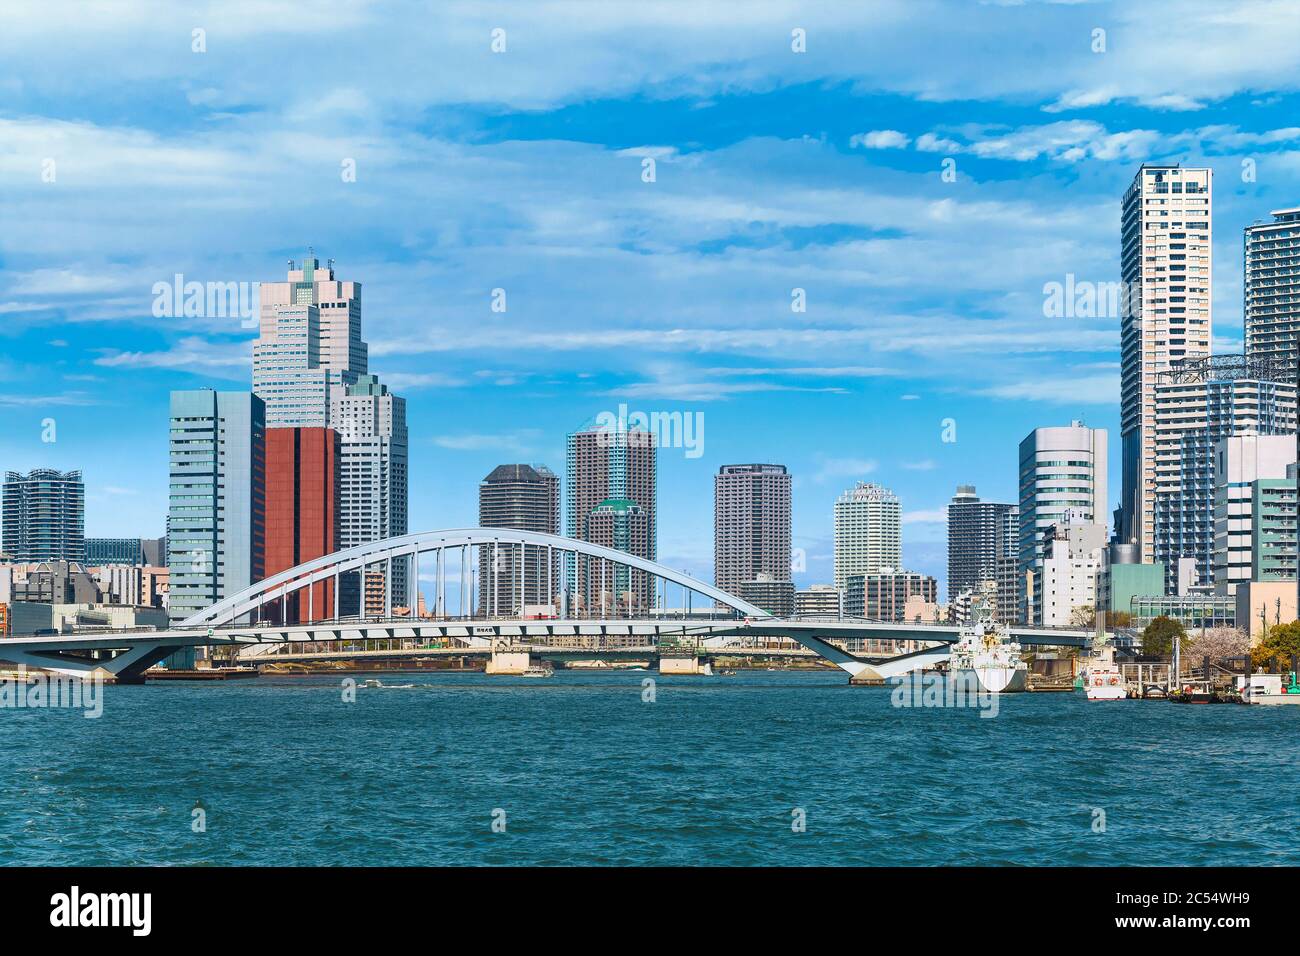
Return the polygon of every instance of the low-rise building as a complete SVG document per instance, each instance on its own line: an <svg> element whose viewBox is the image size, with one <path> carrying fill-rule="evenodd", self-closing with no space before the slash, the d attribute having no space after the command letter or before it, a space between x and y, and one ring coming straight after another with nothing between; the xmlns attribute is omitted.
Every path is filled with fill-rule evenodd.
<svg viewBox="0 0 1300 956"><path fill-rule="evenodd" d="M1213 594L1209 589L1202 587L1197 590L1182 594L1137 596L1131 599L1130 606L1133 627L1140 629L1157 617L1164 616L1176 620L1189 630L1193 629L1236 626L1236 598Z"/></svg>
<svg viewBox="0 0 1300 956"><path fill-rule="evenodd" d="M169 624L165 609L123 605L35 602L17 602L10 606L11 622L11 636L29 635L52 631L65 634L149 628L165 629Z"/></svg>
<svg viewBox="0 0 1300 956"><path fill-rule="evenodd" d="M827 617L840 618L842 609L840 592L831 584L816 584L795 593L795 615L802 617Z"/></svg>
<svg viewBox="0 0 1300 956"><path fill-rule="evenodd" d="M1250 581L1238 584L1234 597L1235 605L1235 624L1248 632L1253 644L1258 642L1271 626L1288 623L1300 617L1297 601L1297 589L1295 581L1277 582Z"/></svg>
<svg viewBox="0 0 1300 956"><path fill-rule="evenodd" d="M1113 557L1114 547L1112 547L1112 558L1107 564L1102 579L1101 603L1105 611L1130 613L1133 598L1158 597L1163 595L1167 579L1165 566L1159 562L1149 564L1131 563L1115 563Z"/></svg>
<svg viewBox="0 0 1300 956"><path fill-rule="evenodd" d="M908 599L918 595L929 603L937 604L937 580L931 576L903 570L886 569L871 574L852 574L848 576L844 598L844 613L846 617L891 622L903 622Z"/></svg>

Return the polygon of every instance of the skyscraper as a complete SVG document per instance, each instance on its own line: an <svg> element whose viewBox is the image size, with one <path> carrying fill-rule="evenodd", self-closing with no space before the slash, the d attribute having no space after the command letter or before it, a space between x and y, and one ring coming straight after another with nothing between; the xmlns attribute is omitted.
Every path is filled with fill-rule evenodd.
<svg viewBox="0 0 1300 956"><path fill-rule="evenodd" d="M1167 588L1171 594L1177 587L1180 559L1190 559L1195 565L1195 584L1209 585L1214 581L1216 448L1222 439L1245 434L1274 435L1294 433L1297 420L1295 370L1267 360L1249 361L1242 355L1184 360L1158 376L1155 392L1156 481L1154 499L1154 560L1165 565Z"/></svg>
<svg viewBox="0 0 1300 956"><path fill-rule="evenodd" d="M487 528L508 528L550 534L559 534L559 478L552 470L540 465L505 464L495 467L479 485L479 526ZM561 586L556 559L547 567L546 553L540 549L526 550L522 562L517 547L499 549L496 559L496 594L492 594L491 549L480 549L479 608L484 613L508 612L518 603L521 592L524 605L551 605Z"/></svg>
<svg viewBox="0 0 1300 956"><path fill-rule="evenodd" d="M206 389L170 393L170 478L168 560L170 571L169 616L178 621L256 582L264 577L265 543L265 408L260 398L248 393L226 393Z"/></svg>
<svg viewBox="0 0 1300 956"><path fill-rule="evenodd" d="M1178 360L1209 356L1211 345L1212 286L1211 169L1162 165L1142 165L1124 197L1122 211L1121 258L1121 403L1122 497L1116 515L1116 540L1137 545L1141 562L1150 563L1154 557L1154 499L1156 480L1155 419L1155 386L1157 377Z"/></svg>
<svg viewBox="0 0 1300 956"><path fill-rule="evenodd" d="M340 440L339 517L339 550L408 533L408 438L404 399L392 394L374 375L361 375L355 384L331 386L330 421ZM409 582L412 573L406 561L393 561L392 599L394 606L410 606ZM359 586L351 576L341 579L341 588L346 585L342 613L354 613L353 587ZM376 564L372 570L378 574L384 567Z"/></svg>
<svg viewBox="0 0 1300 956"><path fill-rule="evenodd" d="M84 486L81 471L61 472L50 469L36 469L26 474L7 471L3 489L2 550L16 562L65 561L83 562L85 558L84 515Z"/></svg>
<svg viewBox="0 0 1300 956"><path fill-rule="evenodd" d="M653 434L645 430L621 425L617 427L590 425L566 436L566 534L573 538L618 548L652 561L657 557L657 447ZM567 575L571 597L570 606L588 610L599 606L602 568L587 559L570 560ZM638 574L625 589L643 607L651 607L650 581ZM602 589L608 594L617 582Z"/></svg>
<svg viewBox="0 0 1300 956"><path fill-rule="evenodd" d="M757 582L761 574L768 582L789 582L791 578L791 477L785 466L772 464L747 464L743 465L723 465L715 477L715 529L714 566L715 584L724 591L738 596L743 582Z"/></svg>
<svg viewBox="0 0 1300 956"><path fill-rule="evenodd" d="M898 497L891 490L873 483L859 482L839 496L834 505L834 585L843 593L850 575L876 573L885 569L898 569L901 565L901 506Z"/></svg>
<svg viewBox="0 0 1300 956"><path fill-rule="evenodd" d="M981 582L997 580L999 558L1018 554L1018 506L1014 504L980 501L974 485L963 485L959 487L947 508L948 528L948 600L952 600L963 591L976 588Z"/></svg>
<svg viewBox="0 0 1300 956"><path fill-rule="evenodd" d="M408 452L404 402L368 372L368 348L361 335L361 283L337 279L331 259L323 269L311 250L298 267L290 260L286 282L261 283L260 332L254 347L253 391L266 401L269 428L332 428L339 438L339 475L336 513L339 550L407 533L408 527ZM410 559L393 561L391 600L394 607L413 605ZM339 613L350 615L362 612L362 575L349 573L340 579ZM382 594L387 562L367 568L370 587Z"/></svg>
<svg viewBox="0 0 1300 956"><path fill-rule="evenodd" d="M340 443L336 432L327 428L273 428L266 431L266 556L264 572L267 577L313 559L326 556L337 550L338 534L337 508L340 461ZM334 618L334 581L324 580L289 596L282 623L301 623ZM272 609L279 614L278 605Z"/></svg>
<svg viewBox="0 0 1300 956"><path fill-rule="evenodd" d="M330 387L353 384L368 371L368 350L361 338L361 283L336 280L331 259L324 270L310 253L296 270L291 260L286 282L260 283L260 335L254 345L253 391L266 402L268 427L323 427L329 425Z"/></svg>
<svg viewBox="0 0 1300 956"><path fill-rule="evenodd" d="M1019 445L1019 475L1020 491L1018 540L1020 577L1023 581L1026 572L1039 572L1046 556L1045 535L1052 526L1063 526L1069 519L1072 524L1105 524L1107 504L1108 472L1107 430L1086 427L1081 421L1073 421L1069 426L1036 428ZM1035 620L1034 608L1027 608L1019 616L1021 620ZM1027 590L1021 597L1027 600L1032 597Z"/></svg>
<svg viewBox="0 0 1300 956"><path fill-rule="evenodd" d="M1274 222L1253 224L1244 229L1244 306L1245 352L1248 361L1270 360L1287 367L1295 367L1300 357L1297 340L1300 335L1300 207L1272 211Z"/></svg>

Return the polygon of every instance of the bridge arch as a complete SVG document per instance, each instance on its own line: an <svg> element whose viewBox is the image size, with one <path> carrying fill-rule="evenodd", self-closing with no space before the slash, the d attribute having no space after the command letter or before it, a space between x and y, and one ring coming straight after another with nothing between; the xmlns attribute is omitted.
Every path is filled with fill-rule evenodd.
<svg viewBox="0 0 1300 956"><path fill-rule="evenodd" d="M619 550L556 535L505 528L469 528L417 533L361 545L309 561L264 579L179 622L180 627L216 627L232 624L245 616L260 612L262 608L321 582L335 580L334 598L338 596L338 576L362 570L382 562L391 569L394 561L410 561L416 569L415 576L418 588L420 557L429 553L437 556L435 614L445 611L446 552L463 549L462 569L470 549L505 546L547 549L550 555L584 557L626 567L701 595L747 618L770 618L769 612L720 589L668 567ZM386 583L391 598L392 574L387 574Z"/></svg>

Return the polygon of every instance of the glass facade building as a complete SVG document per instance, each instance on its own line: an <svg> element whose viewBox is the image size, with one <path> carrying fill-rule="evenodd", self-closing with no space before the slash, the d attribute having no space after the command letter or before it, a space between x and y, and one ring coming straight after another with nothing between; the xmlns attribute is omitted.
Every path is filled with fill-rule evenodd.
<svg viewBox="0 0 1300 956"><path fill-rule="evenodd" d="M262 579L264 575L265 541L265 422L263 401L251 393L229 393L205 390L171 392L170 404L170 474L168 564L170 569L169 616L174 621L181 620Z"/></svg>

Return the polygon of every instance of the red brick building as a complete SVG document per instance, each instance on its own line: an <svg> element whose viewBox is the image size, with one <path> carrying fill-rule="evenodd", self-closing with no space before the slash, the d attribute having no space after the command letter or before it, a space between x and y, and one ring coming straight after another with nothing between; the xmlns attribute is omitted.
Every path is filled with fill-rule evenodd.
<svg viewBox="0 0 1300 956"><path fill-rule="evenodd" d="M265 573L267 577L338 550L338 504L340 449L339 437L334 430L320 427L272 428L266 430L266 518ZM311 596L305 588L289 598L286 623L303 623L309 620L323 620L334 616L334 583L328 580L313 585ZM277 603L265 609L264 617L279 617Z"/></svg>

